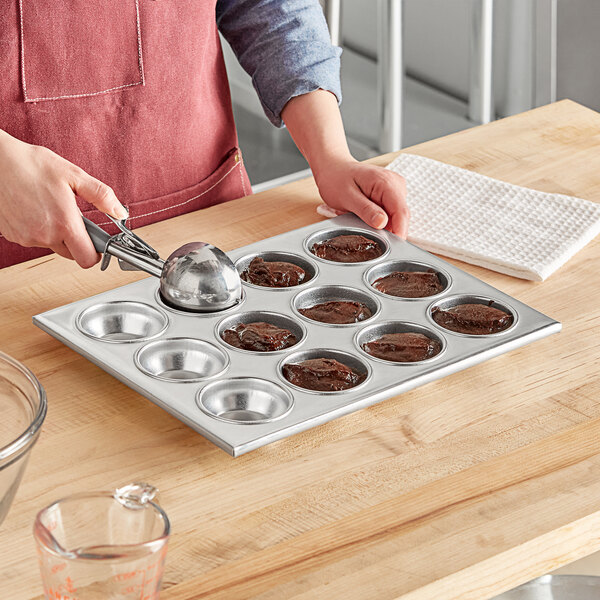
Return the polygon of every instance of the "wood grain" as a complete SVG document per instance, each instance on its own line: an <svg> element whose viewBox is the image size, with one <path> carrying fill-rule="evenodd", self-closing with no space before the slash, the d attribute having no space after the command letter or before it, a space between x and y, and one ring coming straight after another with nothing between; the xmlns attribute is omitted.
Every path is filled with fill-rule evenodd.
<svg viewBox="0 0 600 600"><path fill-rule="evenodd" d="M55 498L77 491L112 488L134 480L147 480L161 488L161 501L172 520L173 530L162 596L163 600L220 599L301 600L325 598L401 600L487 598L600 548L600 307L599 244L596 239L544 283L523 281L455 261L451 262L564 323L559 334L385 402L234 459L131 390L30 324L32 315L134 280L140 276L115 269L82 271L61 258L47 257L0 271L1 349L26 363L40 378L49 396L49 415L11 512L1 528L0 571L11 600L32 600L42 593L31 532L35 512ZM570 101L565 101L413 147L407 150L517 184L598 200L600 196L600 115ZM143 228L142 235L164 255L185 240L207 239L226 250L317 221L318 195L312 179ZM393 154L373 160L385 165Z"/></svg>

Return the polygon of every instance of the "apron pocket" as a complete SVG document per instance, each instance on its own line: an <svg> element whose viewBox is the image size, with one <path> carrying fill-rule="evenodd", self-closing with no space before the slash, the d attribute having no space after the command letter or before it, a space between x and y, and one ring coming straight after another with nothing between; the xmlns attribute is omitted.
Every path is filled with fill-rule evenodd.
<svg viewBox="0 0 600 600"><path fill-rule="evenodd" d="M200 182L189 187L166 195L154 198L132 202L127 204L130 216L127 222L128 226L136 228L244 196L251 192L239 149L234 146L223 158L216 169L207 177ZM117 233L116 227L107 221L106 216L86 202L79 201L80 209L84 215L97 223L110 233Z"/></svg>
<svg viewBox="0 0 600 600"><path fill-rule="evenodd" d="M19 0L21 48L21 80L25 102L79 98L117 91L132 86L144 84L144 78L138 0L103 0L99 2L84 0L55 1Z"/></svg>

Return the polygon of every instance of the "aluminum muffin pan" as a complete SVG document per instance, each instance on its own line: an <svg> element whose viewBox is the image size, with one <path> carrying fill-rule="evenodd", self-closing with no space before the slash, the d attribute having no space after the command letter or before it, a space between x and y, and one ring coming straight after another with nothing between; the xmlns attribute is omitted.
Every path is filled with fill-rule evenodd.
<svg viewBox="0 0 600 600"><path fill-rule="evenodd" d="M365 291L350 286L313 286L297 294L292 301L292 308L298 316L313 325L317 324L329 327L355 327L360 324L366 323L371 321L377 317L381 309L381 305L377 298ZM314 320L302 314L300 310L310 308L318 304L324 303L330 301L342 301L359 302L364 304L368 307L372 314L371 318L355 323L343 324L327 323Z"/></svg>
<svg viewBox="0 0 600 600"><path fill-rule="evenodd" d="M254 256L306 264L312 278L299 286L274 289L244 283L245 301L229 311L205 315L168 310L157 295L158 279L150 277L34 316L34 323L191 427L235 457L241 454L389 398L559 331L562 325L478 279L386 231L374 231L352 215L343 215L246 246L227 253L242 270ZM367 366L371 374L363 384L339 393L317 393L292 386L281 376L281 364L287 360L323 354L323 349L349 356ZM220 326L248 316L269 313L288 318L306 331L300 343L280 352L255 353L231 348L219 337ZM356 341L385 332L389 322L423 328L445 342L441 354L419 363L393 363L374 358L362 351ZM320 297L321 290L328 287L354 289L372 298L380 307L374 318L350 326L332 327L302 318L294 311L294 301ZM374 292L366 275L370 269L384 269L388 263L425 265L445 275L451 284L440 295L406 300ZM504 332L480 336L459 334L441 327L430 318L433 306L447 307L463 301L489 302L513 313L516 322ZM380 238L386 243L387 255L368 262L347 264L321 260L310 253L309 241L350 231ZM141 336L121 343L106 343L116 332L107 324L123 315L125 320L159 315L156 330L134 329ZM181 348L171 344L179 337L199 341L200 356L215 348L218 368L207 370L208 356L196 358L193 367L175 362L176 369L166 360L177 359ZM117 316L104 318L100 307L123 302ZM191 374L191 379L169 378L170 373ZM154 349L156 362L140 360ZM144 336L155 334L151 342Z"/></svg>

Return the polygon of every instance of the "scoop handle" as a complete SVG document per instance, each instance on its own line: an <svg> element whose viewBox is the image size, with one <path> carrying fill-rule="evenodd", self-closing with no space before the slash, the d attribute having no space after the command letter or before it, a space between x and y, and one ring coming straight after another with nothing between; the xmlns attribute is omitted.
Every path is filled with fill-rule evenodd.
<svg viewBox="0 0 600 600"><path fill-rule="evenodd" d="M99 253L103 253L105 251L107 242L112 237L100 227L96 224L85 217L82 217L87 231L92 241L95 248Z"/></svg>
<svg viewBox="0 0 600 600"><path fill-rule="evenodd" d="M107 267L111 255L117 257L123 270L130 270L123 267L122 261L134 267L135 269L144 271L156 277L161 278L164 261L159 258L147 256L131 248L125 247L117 243L112 243L102 263L102 271ZM96 250L100 253L104 253L107 247L107 244L112 237L100 227L85 217L82 217L87 231L91 239Z"/></svg>

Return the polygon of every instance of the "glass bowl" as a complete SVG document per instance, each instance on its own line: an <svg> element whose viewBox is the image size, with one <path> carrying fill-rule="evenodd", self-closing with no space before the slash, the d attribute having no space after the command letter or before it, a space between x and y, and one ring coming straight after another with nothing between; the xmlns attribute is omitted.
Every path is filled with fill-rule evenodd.
<svg viewBox="0 0 600 600"><path fill-rule="evenodd" d="M0 352L0 517L0 524L3 521L13 500L24 472L31 449L37 440L46 414L47 404L45 391L37 379L29 369L4 353Z"/></svg>

